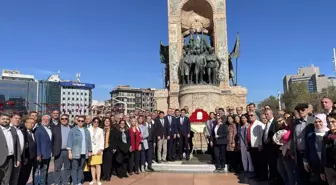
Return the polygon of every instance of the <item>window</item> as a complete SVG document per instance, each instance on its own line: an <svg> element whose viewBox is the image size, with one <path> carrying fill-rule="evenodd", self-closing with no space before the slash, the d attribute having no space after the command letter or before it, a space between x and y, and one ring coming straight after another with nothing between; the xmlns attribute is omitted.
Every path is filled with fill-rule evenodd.
<svg viewBox="0 0 336 185"><path fill-rule="evenodd" d="M65 98L63 98L63 101L65 101Z"/></svg>
<svg viewBox="0 0 336 185"><path fill-rule="evenodd" d="M78 99L80 98L76 98L76 101L80 100Z"/></svg>
<svg viewBox="0 0 336 185"><path fill-rule="evenodd" d="M63 95L65 95L65 92L63 92Z"/></svg>
<svg viewBox="0 0 336 185"><path fill-rule="evenodd" d="M69 100L70 100L69 96L68 99Z"/></svg>
<svg viewBox="0 0 336 185"><path fill-rule="evenodd" d="M82 91L81 94L82 95L83 95Z"/></svg>
<svg viewBox="0 0 336 185"><path fill-rule="evenodd" d="M76 94L79 95L78 91Z"/></svg>
<svg viewBox="0 0 336 185"><path fill-rule="evenodd" d="M72 98L72 101L74 101L74 98Z"/></svg>
<svg viewBox="0 0 336 185"><path fill-rule="evenodd" d="M70 95L70 92L68 92L68 95Z"/></svg>

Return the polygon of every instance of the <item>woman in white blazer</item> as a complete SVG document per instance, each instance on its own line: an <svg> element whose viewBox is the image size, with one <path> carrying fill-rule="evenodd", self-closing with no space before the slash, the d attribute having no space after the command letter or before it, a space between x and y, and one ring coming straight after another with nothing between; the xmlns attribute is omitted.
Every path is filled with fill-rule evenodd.
<svg viewBox="0 0 336 185"><path fill-rule="evenodd" d="M101 185L101 173L102 155L104 148L104 140L105 142L103 129L99 128L100 124L100 119L96 117L96 118L93 119L93 126L88 129L90 133L92 145L92 155L89 160L89 164L91 168L92 181L89 184L91 185L96 183L99 185Z"/></svg>

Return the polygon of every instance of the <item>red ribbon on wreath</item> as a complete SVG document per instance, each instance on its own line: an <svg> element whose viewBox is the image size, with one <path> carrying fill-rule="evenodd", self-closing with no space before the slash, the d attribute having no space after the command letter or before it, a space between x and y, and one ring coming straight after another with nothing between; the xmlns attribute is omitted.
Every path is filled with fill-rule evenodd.
<svg viewBox="0 0 336 185"><path fill-rule="evenodd" d="M202 109L197 109L191 114L190 118L190 122L205 122L209 120L209 116L207 112Z"/></svg>

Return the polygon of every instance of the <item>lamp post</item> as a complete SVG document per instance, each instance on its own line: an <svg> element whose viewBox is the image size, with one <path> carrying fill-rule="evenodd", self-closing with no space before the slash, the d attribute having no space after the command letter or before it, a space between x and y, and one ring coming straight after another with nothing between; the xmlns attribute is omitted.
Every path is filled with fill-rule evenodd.
<svg viewBox="0 0 336 185"><path fill-rule="evenodd" d="M117 102L118 103L119 103L123 104L125 108L124 111L124 115L128 114L127 113L127 103L119 100L115 98L111 97L111 99ZM113 106L114 105L112 101L111 102L111 106Z"/></svg>
<svg viewBox="0 0 336 185"><path fill-rule="evenodd" d="M281 95L279 89L278 92L278 102L279 110L282 110L281 105Z"/></svg>

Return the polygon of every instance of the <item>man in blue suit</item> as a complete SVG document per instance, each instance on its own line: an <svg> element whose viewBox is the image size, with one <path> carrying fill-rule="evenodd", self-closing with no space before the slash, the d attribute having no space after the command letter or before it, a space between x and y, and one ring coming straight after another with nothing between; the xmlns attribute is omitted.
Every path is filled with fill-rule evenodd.
<svg viewBox="0 0 336 185"><path fill-rule="evenodd" d="M177 128L178 132L177 136L179 140L179 158L181 161L183 157L183 153L185 150L186 156L186 160L189 160L190 158L190 147L188 143L188 138L190 138L191 127L189 118L186 115L186 110L182 108L180 117L177 121Z"/></svg>
<svg viewBox="0 0 336 185"><path fill-rule="evenodd" d="M174 115L174 110L171 108L169 108L167 112L168 113L166 117L165 118L165 122L168 123L168 136L170 137L166 139L168 139L167 148L167 160L170 161L174 161L176 151L176 145L177 127L177 120Z"/></svg>
<svg viewBox="0 0 336 185"><path fill-rule="evenodd" d="M52 133L51 129L49 125L50 121L50 116L48 115L43 115L41 121L41 126L37 127L35 132L36 146L37 147L36 158L37 161L35 166L34 167L34 181L35 185L42 185L47 184L48 180L48 175L47 177L50 160L52 156Z"/></svg>

